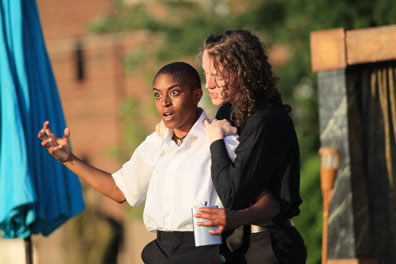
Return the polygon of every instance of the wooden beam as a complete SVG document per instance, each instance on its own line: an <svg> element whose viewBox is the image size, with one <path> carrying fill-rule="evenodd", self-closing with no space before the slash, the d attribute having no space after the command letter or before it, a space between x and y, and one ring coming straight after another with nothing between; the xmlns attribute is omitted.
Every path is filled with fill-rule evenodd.
<svg viewBox="0 0 396 264"><path fill-rule="evenodd" d="M362 29L345 31L342 28L329 30L311 32L310 40L311 44L311 58L312 70L315 72L341 69L345 69L348 65L352 65L364 63L371 63L396 59L396 25L390 25L379 27Z"/></svg>
<svg viewBox="0 0 396 264"><path fill-rule="evenodd" d="M311 48L311 58L312 68L314 72L321 71L325 71L346 68L345 45L345 34L344 29L340 28L338 29L329 30L323 31L311 32L310 42Z"/></svg>
<svg viewBox="0 0 396 264"><path fill-rule="evenodd" d="M346 31L347 60L347 64L351 65L363 63L368 63L391 60L396 59L396 25L390 25L392 26L387 26L365 29Z"/></svg>
<svg viewBox="0 0 396 264"><path fill-rule="evenodd" d="M375 259L336 259L338 260L333 259L329 259L327 262L327 264L378 264L378 261Z"/></svg>

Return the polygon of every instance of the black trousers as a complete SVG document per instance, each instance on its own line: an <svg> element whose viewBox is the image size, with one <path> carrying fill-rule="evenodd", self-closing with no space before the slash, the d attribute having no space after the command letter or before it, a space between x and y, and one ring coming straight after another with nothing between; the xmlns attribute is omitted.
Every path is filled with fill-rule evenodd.
<svg viewBox="0 0 396 264"><path fill-rule="evenodd" d="M144 263L149 264L204 264L219 264L224 263L224 259L220 254L219 246L215 245L195 247L193 232L167 232L157 231L157 238L145 246L141 256Z"/></svg>
<svg viewBox="0 0 396 264"><path fill-rule="evenodd" d="M276 225L272 225L262 232L256 233L244 232L243 246L235 252L231 253L224 242L221 248L222 254L226 256L227 260L227 263L234 264L306 264L307 250L303 240L296 228L292 226L288 227Z"/></svg>

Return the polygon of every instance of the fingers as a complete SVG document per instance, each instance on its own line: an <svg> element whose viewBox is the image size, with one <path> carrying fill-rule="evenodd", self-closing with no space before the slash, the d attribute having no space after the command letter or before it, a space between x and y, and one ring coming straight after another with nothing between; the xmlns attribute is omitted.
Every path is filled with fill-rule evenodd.
<svg viewBox="0 0 396 264"><path fill-rule="evenodd" d="M64 138L68 139L70 136L71 132L69 128L65 128L64 130L64 134L63 138Z"/></svg>
<svg viewBox="0 0 396 264"><path fill-rule="evenodd" d="M162 118L160 122L156 124L155 129L156 134L161 137L163 137L165 133L167 127L166 126L163 120L162 121Z"/></svg>
<svg viewBox="0 0 396 264"><path fill-rule="evenodd" d="M218 235L222 233L225 229L225 228L224 224L218 223L215 222L217 221L206 221L204 222L198 222L197 224L198 226L211 227L218 227L216 228L210 229L209 232L210 233L213 235Z"/></svg>
<svg viewBox="0 0 396 264"><path fill-rule="evenodd" d="M220 235L224 230L224 228L220 228L220 226L217 230L211 229L209 231L210 234L215 235Z"/></svg>
<svg viewBox="0 0 396 264"><path fill-rule="evenodd" d="M49 136L54 136L54 135L51 130L50 131L49 125L47 125L45 130L44 130L47 135L47 136L51 137Z"/></svg>
<svg viewBox="0 0 396 264"><path fill-rule="evenodd" d="M48 120L44 122L43 125L43 130L45 131L49 126L49 121Z"/></svg>
<svg viewBox="0 0 396 264"><path fill-rule="evenodd" d="M51 155L56 156L55 154L56 152L57 151L63 148L61 147L63 146L58 145L58 146L48 148L48 151Z"/></svg>
<svg viewBox="0 0 396 264"><path fill-rule="evenodd" d="M210 227L216 227L222 230L224 229L225 225L222 221L218 221L215 220L211 221L203 221L195 223L199 226Z"/></svg>
<svg viewBox="0 0 396 264"><path fill-rule="evenodd" d="M237 133L237 128L233 126L232 126L230 122L226 120L222 120L218 122L218 124L221 128L223 131L225 136L234 135L238 134Z"/></svg>
<svg viewBox="0 0 396 264"><path fill-rule="evenodd" d="M160 136L160 124L158 124L160 123L156 124L155 129L157 135Z"/></svg>
<svg viewBox="0 0 396 264"><path fill-rule="evenodd" d="M225 209L223 208L209 208L203 207L205 208L199 208L199 213L194 214L194 218L206 219L207 221L196 222L198 226L211 227L218 227L215 229L211 229L209 232L213 235L218 235L222 233L225 229L226 222L226 218Z"/></svg>
<svg viewBox="0 0 396 264"><path fill-rule="evenodd" d="M206 207L202 207L198 209L198 212L212 214L224 214L224 210L226 209L222 208L216 208Z"/></svg>
<svg viewBox="0 0 396 264"><path fill-rule="evenodd" d="M49 130L49 126L50 122L48 120L44 122L43 127L44 132L48 135L49 135L48 130Z"/></svg>
<svg viewBox="0 0 396 264"><path fill-rule="evenodd" d="M50 133L51 132L49 128L49 126L50 122L48 120L43 123L43 127L42 130L41 129L39 133L39 135L41 131L42 131L44 132L43 135L45 136L46 133L48 137Z"/></svg>
<svg viewBox="0 0 396 264"><path fill-rule="evenodd" d="M198 213L193 215L195 216L193 217L198 218L212 220L216 219L216 215L214 214L208 214Z"/></svg>
<svg viewBox="0 0 396 264"><path fill-rule="evenodd" d="M220 208L200 208L198 213L194 214L194 217L199 218L205 219L218 221L218 223L225 222L225 220L227 217L225 210L226 209Z"/></svg>
<svg viewBox="0 0 396 264"><path fill-rule="evenodd" d="M45 134L44 129L41 129L38 134L37 137L42 140L45 140L47 138L44 134L44 132Z"/></svg>
<svg viewBox="0 0 396 264"><path fill-rule="evenodd" d="M45 121L43 124L43 128L39 131L38 135L37 135L39 139L43 140L47 138L45 135L45 131L48 127L49 125L49 121Z"/></svg>
<svg viewBox="0 0 396 264"><path fill-rule="evenodd" d="M51 138L45 138L41 143L42 146L45 147L50 147L50 144L52 140Z"/></svg>
<svg viewBox="0 0 396 264"><path fill-rule="evenodd" d="M200 221L202 222L197 222L198 227L199 226L212 227L216 226L218 225L214 222L216 221Z"/></svg>

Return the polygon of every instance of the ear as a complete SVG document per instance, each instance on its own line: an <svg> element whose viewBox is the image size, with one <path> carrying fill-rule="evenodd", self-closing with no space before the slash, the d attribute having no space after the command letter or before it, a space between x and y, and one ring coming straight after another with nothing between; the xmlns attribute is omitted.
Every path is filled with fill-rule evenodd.
<svg viewBox="0 0 396 264"><path fill-rule="evenodd" d="M194 104L197 105L198 105L199 102L203 94L203 93L202 89L194 89L193 92L193 96Z"/></svg>

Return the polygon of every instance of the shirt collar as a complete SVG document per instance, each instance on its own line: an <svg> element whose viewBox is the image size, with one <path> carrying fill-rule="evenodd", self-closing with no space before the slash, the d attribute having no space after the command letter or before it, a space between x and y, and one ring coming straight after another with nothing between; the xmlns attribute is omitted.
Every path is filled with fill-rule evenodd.
<svg viewBox="0 0 396 264"><path fill-rule="evenodd" d="M190 137L190 135L204 140L208 140L208 137L206 133L206 129L204 124L203 121L206 120L211 121L207 116L204 110L200 108L201 113L198 119L188 133L187 137L186 138ZM173 135L173 131L171 129L167 128L164 135L164 142L169 145L171 144L172 139Z"/></svg>

